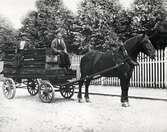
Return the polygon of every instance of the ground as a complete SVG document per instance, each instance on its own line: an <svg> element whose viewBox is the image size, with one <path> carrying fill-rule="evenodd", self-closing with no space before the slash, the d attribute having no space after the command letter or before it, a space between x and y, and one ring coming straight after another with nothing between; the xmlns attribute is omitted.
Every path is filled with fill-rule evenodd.
<svg viewBox="0 0 167 132"><path fill-rule="evenodd" d="M63 132L144 132L167 132L167 101L160 101L140 99L130 99L130 107L125 108L121 107L120 101L119 97L93 95L91 95L91 103L78 103L76 94L71 100L65 100L61 97L59 93L56 93L54 101L50 104L42 103L38 97L38 96L33 97L29 95L26 89L17 89L15 98L11 100L7 100L2 94L2 92L0 89L0 132Z"/></svg>

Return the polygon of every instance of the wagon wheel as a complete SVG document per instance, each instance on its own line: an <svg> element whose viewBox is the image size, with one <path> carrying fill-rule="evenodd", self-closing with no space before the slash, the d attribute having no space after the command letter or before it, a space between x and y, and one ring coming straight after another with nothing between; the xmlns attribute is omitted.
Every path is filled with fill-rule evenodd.
<svg viewBox="0 0 167 132"><path fill-rule="evenodd" d="M62 96L66 99L70 99L74 94L74 86L72 85L68 85L70 86L61 86L60 88L60 92Z"/></svg>
<svg viewBox="0 0 167 132"><path fill-rule="evenodd" d="M54 90L52 85L47 81L41 81L41 83L39 87L39 92L38 92L40 100L45 103L49 103L53 100L54 96Z"/></svg>
<svg viewBox="0 0 167 132"><path fill-rule="evenodd" d="M34 96L38 93L39 89L39 85L37 79L28 79L27 85L27 89L30 94L30 95Z"/></svg>
<svg viewBox="0 0 167 132"><path fill-rule="evenodd" d="M14 98L16 93L16 89L15 82L14 83L13 79L9 78L5 78L3 82L2 88L4 96L8 99L13 99Z"/></svg>

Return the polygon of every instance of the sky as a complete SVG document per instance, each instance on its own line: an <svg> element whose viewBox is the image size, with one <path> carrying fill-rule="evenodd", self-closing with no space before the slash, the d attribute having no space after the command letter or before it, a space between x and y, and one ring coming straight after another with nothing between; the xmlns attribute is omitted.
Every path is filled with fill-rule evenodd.
<svg viewBox="0 0 167 132"><path fill-rule="evenodd" d="M35 1L37 0L0 0L0 15L8 19L12 23L13 27L17 29L21 27L21 21L24 16L29 12L36 9L35 6ZM67 8L71 10L75 13L76 13L77 9L78 6L81 0L63 0L64 4ZM132 2L133 4L133 0L119 0L121 3L123 7L127 8L129 7Z"/></svg>

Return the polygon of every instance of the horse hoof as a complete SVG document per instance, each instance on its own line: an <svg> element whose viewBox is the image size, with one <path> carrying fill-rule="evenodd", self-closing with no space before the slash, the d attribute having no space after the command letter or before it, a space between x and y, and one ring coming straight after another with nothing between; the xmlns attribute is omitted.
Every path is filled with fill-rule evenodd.
<svg viewBox="0 0 167 132"><path fill-rule="evenodd" d="M89 98L85 98L85 100L88 104L89 103L91 102Z"/></svg>
<svg viewBox="0 0 167 132"><path fill-rule="evenodd" d="M84 102L82 100L82 98L78 98L78 102L80 103Z"/></svg>
<svg viewBox="0 0 167 132"><path fill-rule="evenodd" d="M128 102L122 102L122 107L129 107L130 106Z"/></svg>

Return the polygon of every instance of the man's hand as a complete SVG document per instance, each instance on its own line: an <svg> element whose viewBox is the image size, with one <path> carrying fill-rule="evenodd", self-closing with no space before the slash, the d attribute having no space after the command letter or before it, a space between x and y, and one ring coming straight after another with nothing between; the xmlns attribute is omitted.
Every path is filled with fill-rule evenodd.
<svg viewBox="0 0 167 132"><path fill-rule="evenodd" d="M57 54L58 52L60 55L61 51L62 50L57 50Z"/></svg>
<svg viewBox="0 0 167 132"><path fill-rule="evenodd" d="M67 50L65 48L64 52L67 53Z"/></svg>
<svg viewBox="0 0 167 132"><path fill-rule="evenodd" d="M56 50L57 55L58 54L61 54L62 50Z"/></svg>

